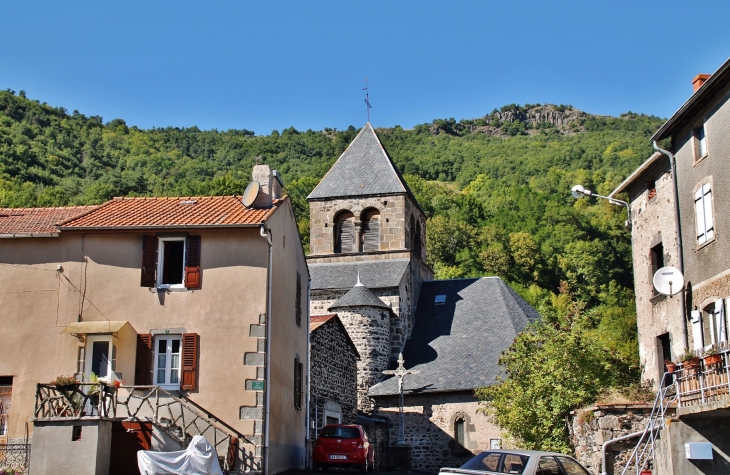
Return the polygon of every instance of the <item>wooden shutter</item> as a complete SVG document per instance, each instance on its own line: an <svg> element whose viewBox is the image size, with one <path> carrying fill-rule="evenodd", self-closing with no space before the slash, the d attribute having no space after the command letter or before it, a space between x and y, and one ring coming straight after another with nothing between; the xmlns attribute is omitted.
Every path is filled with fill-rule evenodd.
<svg viewBox="0 0 730 475"><path fill-rule="evenodd" d="M136 358L134 384L137 385L152 385L152 348L153 336L150 334L138 334L137 339Z"/></svg>
<svg viewBox="0 0 730 475"><path fill-rule="evenodd" d="M199 288L201 282L200 256L201 240L200 236L189 236L187 240L185 266L185 285L187 289Z"/></svg>
<svg viewBox="0 0 730 475"><path fill-rule="evenodd" d="M195 333L184 333L182 336L182 369L181 388L182 390L193 391L197 389L197 373L198 351L198 335Z"/></svg>
<svg viewBox="0 0 730 475"><path fill-rule="evenodd" d="M379 218L378 214L373 214L365 218L367 219L363 221L363 251L366 252L379 250L380 233L379 230Z"/></svg>
<svg viewBox="0 0 730 475"><path fill-rule="evenodd" d="M303 365L297 357L294 361L294 407L297 409L301 409L302 405L303 385Z"/></svg>
<svg viewBox="0 0 730 475"><path fill-rule="evenodd" d="M336 253L350 253L354 251L354 225L352 219L346 219L339 222L337 228L337 240Z"/></svg>
<svg viewBox="0 0 730 475"><path fill-rule="evenodd" d="M157 249L158 239L154 236L145 235L143 238L143 252L141 268L141 287L156 287L157 256Z"/></svg>

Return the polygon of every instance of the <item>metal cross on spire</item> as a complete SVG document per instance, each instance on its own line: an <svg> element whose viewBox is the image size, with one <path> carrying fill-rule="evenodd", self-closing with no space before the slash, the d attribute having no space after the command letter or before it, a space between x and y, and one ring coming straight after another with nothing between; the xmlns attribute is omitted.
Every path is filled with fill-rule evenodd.
<svg viewBox="0 0 730 475"><path fill-rule="evenodd" d="M407 370L404 366L404 359L402 353L399 353L398 362L398 367L394 370L389 370L383 371L383 374L390 375L395 375L398 379L399 403L399 433L397 445L401 446L406 445L405 441L404 408L404 397L403 390L404 392L403 378L409 374L418 374L421 372L417 370Z"/></svg>
<svg viewBox="0 0 730 475"><path fill-rule="evenodd" d="M365 100L364 100L366 104L367 118L368 124L370 121L370 116L369 114L371 106L369 102L369 97L368 84L367 86L368 81L366 77L366 87L362 89L366 92L366 96Z"/></svg>

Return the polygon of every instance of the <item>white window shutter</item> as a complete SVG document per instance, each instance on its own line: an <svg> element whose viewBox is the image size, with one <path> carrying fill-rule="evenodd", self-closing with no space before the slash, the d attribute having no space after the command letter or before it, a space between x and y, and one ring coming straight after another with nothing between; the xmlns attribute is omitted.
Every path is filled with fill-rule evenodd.
<svg viewBox="0 0 730 475"><path fill-rule="evenodd" d="M702 315L701 311L697 310L693 310L691 313L691 320L693 336L693 346L694 350L701 349L704 347L702 335Z"/></svg>
<svg viewBox="0 0 730 475"><path fill-rule="evenodd" d="M697 231L697 238L699 244L703 244L706 240L705 230L704 211L704 207L702 197L702 189L700 188L695 194L696 227Z"/></svg>
<svg viewBox="0 0 730 475"><path fill-rule="evenodd" d="M706 240L712 239L714 235L713 211L712 206L712 194L709 183L703 186L703 202L704 208L705 230Z"/></svg>
<svg viewBox="0 0 730 475"><path fill-rule="evenodd" d="M727 335L725 321L725 315L723 301L724 300L720 299L715 302L715 320L716 334L717 338L716 342L719 343L727 340Z"/></svg>

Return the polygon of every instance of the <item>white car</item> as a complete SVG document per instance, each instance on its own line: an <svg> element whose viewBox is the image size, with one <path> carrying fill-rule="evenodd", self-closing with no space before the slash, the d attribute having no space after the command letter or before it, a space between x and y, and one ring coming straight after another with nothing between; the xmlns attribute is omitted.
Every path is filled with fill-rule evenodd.
<svg viewBox="0 0 730 475"><path fill-rule="evenodd" d="M586 469L572 457L558 453L515 449L517 450L491 450L483 452L471 459L459 468L441 468L440 473L446 473L472 475L493 475L510 474L533 475L590 475L590 472Z"/></svg>

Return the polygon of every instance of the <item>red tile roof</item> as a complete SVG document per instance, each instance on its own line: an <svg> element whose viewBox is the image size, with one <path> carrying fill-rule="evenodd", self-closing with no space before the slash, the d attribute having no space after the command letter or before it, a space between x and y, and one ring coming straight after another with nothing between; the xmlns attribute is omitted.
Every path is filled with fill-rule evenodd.
<svg viewBox="0 0 730 475"><path fill-rule="evenodd" d="M88 212L59 223L62 230L149 228L219 227L232 227L263 224L288 197L274 201L272 208L256 209L248 209L242 203L240 198L231 196L214 196L212 197L134 197L116 198Z"/></svg>
<svg viewBox="0 0 730 475"><path fill-rule="evenodd" d="M310 332L314 330L331 319L337 316L337 314L329 314L325 315L310 315Z"/></svg>
<svg viewBox="0 0 730 475"><path fill-rule="evenodd" d="M96 208L96 206L78 206L76 207L34 208L0 208L0 235L45 235L59 233L56 224L60 222L87 212Z"/></svg>

